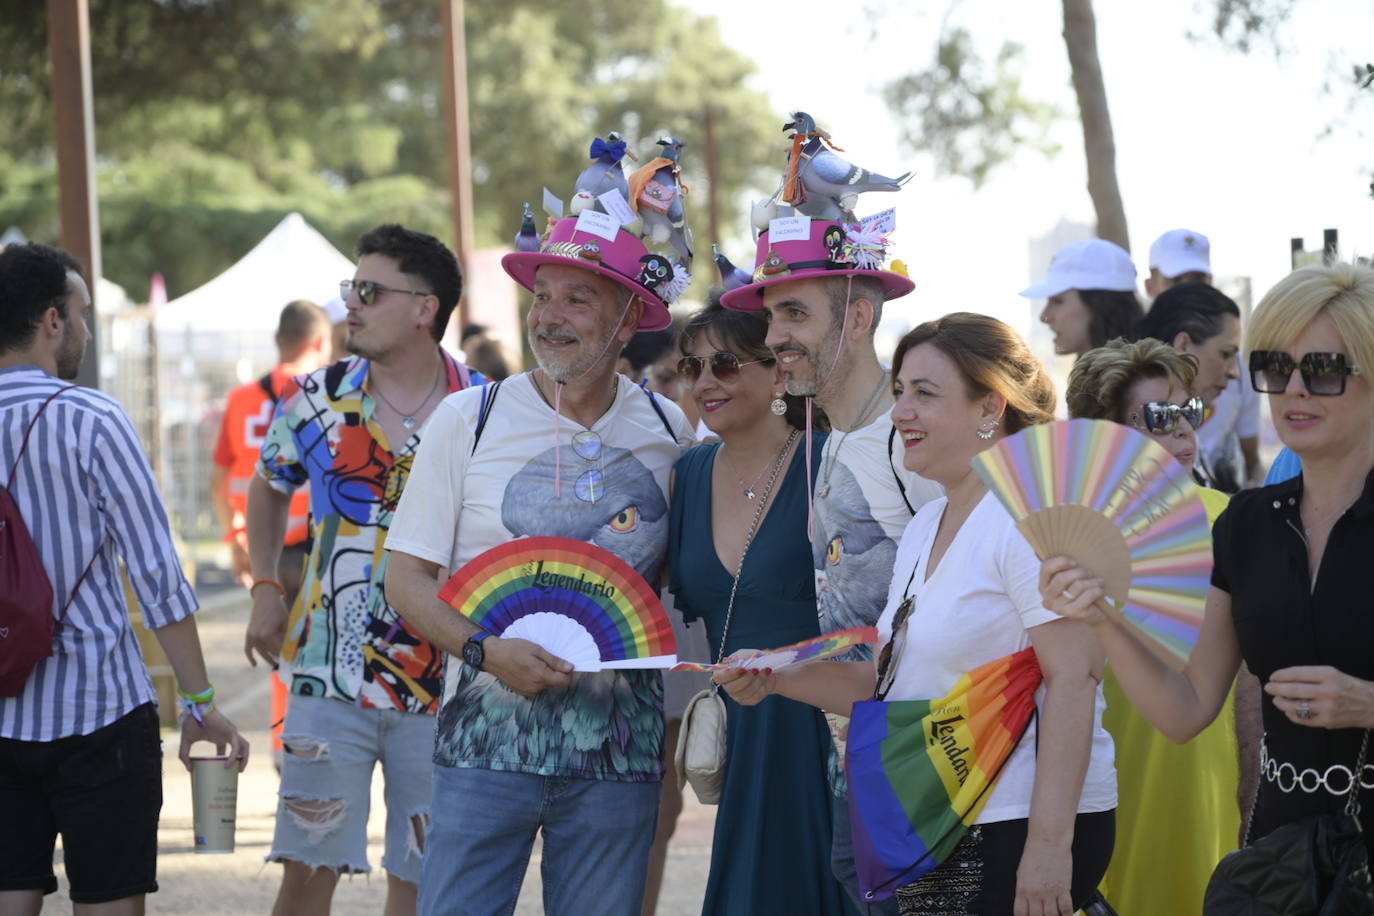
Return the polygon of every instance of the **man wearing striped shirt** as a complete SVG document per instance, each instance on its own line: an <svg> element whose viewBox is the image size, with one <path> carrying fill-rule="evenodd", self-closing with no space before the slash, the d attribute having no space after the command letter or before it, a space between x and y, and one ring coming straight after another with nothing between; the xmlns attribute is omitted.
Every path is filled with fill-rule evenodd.
<svg viewBox="0 0 1374 916"><path fill-rule="evenodd" d="M215 709L193 616L199 605L172 544L168 522L147 461L125 410L109 396L62 381L75 377L90 336L91 300L78 263L64 251L27 243L0 251L0 471L38 550L54 589L54 654L40 661L17 696L0 698L0 808L6 824L0 832L0 913L38 913L44 895L58 888L52 865L56 836L61 833L72 902L89 906L86 912L143 912L143 895L156 890L157 821L162 799L160 741L154 691L131 624L118 567L122 559L147 621L167 653L186 701L179 756L188 767L191 743L206 739L245 766L249 748L232 723Z"/></svg>

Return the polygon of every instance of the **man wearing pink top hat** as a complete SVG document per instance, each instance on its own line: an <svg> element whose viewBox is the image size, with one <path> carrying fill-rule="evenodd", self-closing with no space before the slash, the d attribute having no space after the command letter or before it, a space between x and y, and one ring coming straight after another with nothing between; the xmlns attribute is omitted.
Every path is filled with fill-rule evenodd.
<svg viewBox="0 0 1374 916"><path fill-rule="evenodd" d="M889 414L893 401L890 379L874 348L874 335L885 301L911 293L915 284L902 272L883 269L890 228L879 219L854 224L797 216L773 219L759 238L752 283L726 293L721 301L729 308L766 311L770 321L767 341L784 369L790 394L813 397L832 423L814 484L811 538L821 632L874 624L884 608L899 537L918 508L941 493L939 486L905 469ZM827 713L837 745L831 768L834 803L832 868L862 912L896 912L895 900L872 906L860 901L850 832L846 782L839 764L848 719ZM861 647L843 659L870 657L871 647Z"/></svg>
<svg viewBox="0 0 1374 916"><path fill-rule="evenodd" d="M595 207L556 222L538 251L509 253L502 265L533 296L526 331L539 367L463 397L447 397L436 410L391 529L388 593L404 615L451 655L436 742L433 804L421 890L421 913L507 914L513 911L536 833L542 833L543 900L548 913L639 914L657 813L662 773L662 676L657 670L612 670L586 674L529 641L487 634L435 595L453 573L489 549L525 536L557 536L586 541L613 553L657 586L667 544L669 472L693 435L680 409L615 372L622 347L636 331L668 327L668 302L688 281L682 266L648 250L640 238Z"/></svg>

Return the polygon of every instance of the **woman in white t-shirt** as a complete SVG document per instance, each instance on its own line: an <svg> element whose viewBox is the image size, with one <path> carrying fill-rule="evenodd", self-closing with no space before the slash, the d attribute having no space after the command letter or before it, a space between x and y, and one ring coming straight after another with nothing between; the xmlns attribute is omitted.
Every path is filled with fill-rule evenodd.
<svg viewBox="0 0 1374 916"><path fill-rule="evenodd" d="M983 315L956 313L918 327L903 338L895 353L893 420L903 439L905 467L944 486L947 496L924 505L907 527L898 551L887 607L879 623L882 646L892 642L889 701L944 697L969 670L1033 646L1045 679L1035 696L1038 714L1002 771L981 814L949 859L920 880L897 891L902 912L930 914L1071 914L1090 898L1111 857L1116 799L1111 738L1101 726L1103 656L1089 629L1043 608L1038 589L1039 561L1005 510L969 466L972 458L1003 436L1052 419L1056 393L1043 368L1009 326ZM754 703L773 692L832 710L844 710L874 694L874 663L819 663L763 674L731 670L716 677L740 703ZM893 639L893 615L907 597L915 597L915 607Z"/></svg>

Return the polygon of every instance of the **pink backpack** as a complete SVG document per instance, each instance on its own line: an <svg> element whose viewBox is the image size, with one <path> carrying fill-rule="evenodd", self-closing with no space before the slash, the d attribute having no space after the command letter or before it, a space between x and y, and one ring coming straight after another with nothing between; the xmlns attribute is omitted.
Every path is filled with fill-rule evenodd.
<svg viewBox="0 0 1374 916"><path fill-rule="evenodd" d="M0 487L0 697L13 697L19 694L38 662L52 655L55 625L64 617L82 583L94 563L94 558L82 574L60 615L55 619L51 611L54 594L53 587L32 537L9 490L26 449L29 437L36 423L53 399L75 386L66 386L53 394L43 403L28 426L4 487Z"/></svg>

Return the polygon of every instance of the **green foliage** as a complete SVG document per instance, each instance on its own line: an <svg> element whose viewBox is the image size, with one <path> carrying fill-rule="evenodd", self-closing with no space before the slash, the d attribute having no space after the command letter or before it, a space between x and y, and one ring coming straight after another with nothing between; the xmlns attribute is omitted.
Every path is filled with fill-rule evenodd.
<svg viewBox="0 0 1374 916"><path fill-rule="evenodd" d="M1049 139L1050 127L1062 114L1055 106L1027 98L1022 89L1023 47L1006 41L990 66L980 59L968 30L956 28L942 34L932 66L891 82L884 90L887 103L903 122L903 138L911 148L932 153L940 173L968 177L977 188L993 170L1011 159L1021 147L1027 147L1053 157L1060 148Z"/></svg>
<svg viewBox="0 0 1374 916"><path fill-rule="evenodd" d="M165 273L172 297L201 284L238 258L286 213L298 209L345 253L360 233L382 221L397 220L452 241L448 197L441 24L436 0L90 0L98 178L105 273L138 296L154 269ZM774 179L762 160L729 151L781 149L780 115L743 84L753 65L722 42L716 23L659 0L467 0L466 20L476 239L479 245L508 244L518 227L521 203L539 201L545 185L567 201L592 137L618 128L644 162L662 132L685 139L684 176L693 189L688 213L700 237L705 231L704 109L713 106L723 147L719 178L725 199ZM54 240L58 231L52 143L50 68L43 3L23 3L0 18L0 107L8 116L0 151L0 226L16 223L34 238ZM705 255L694 266L702 278L713 273Z"/></svg>

